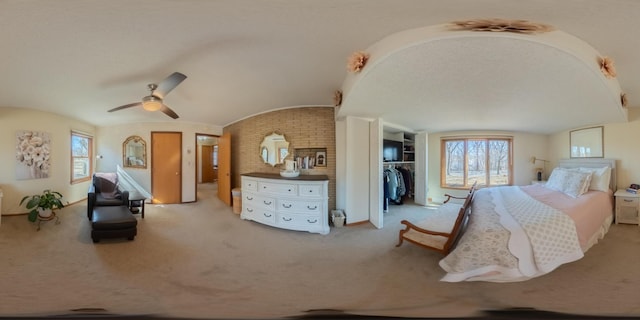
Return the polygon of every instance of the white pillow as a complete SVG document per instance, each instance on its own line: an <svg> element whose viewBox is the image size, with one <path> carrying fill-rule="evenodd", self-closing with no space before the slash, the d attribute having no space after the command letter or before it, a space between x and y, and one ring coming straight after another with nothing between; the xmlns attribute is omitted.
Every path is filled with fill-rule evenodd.
<svg viewBox="0 0 640 320"><path fill-rule="evenodd" d="M592 173L592 176L589 188L589 190L594 190L606 192L610 189L609 186L611 171L611 167L594 168L590 168L582 167L578 171L584 172L588 172Z"/></svg>
<svg viewBox="0 0 640 320"><path fill-rule="evenodd" d="M547 188L558 191L562 191L563 187L563 182L565 174L566 175L565 171L561 168L555 168L550 175L545 185Z"/></svg>
<svg viewBox="0 0 640 320"><path fill-rule="evenodd" d="M549 178L545 186L553 190L560 191L572 197L576 198L588 191L591 180L592 174L591 172L584 172L559 168L555 168Z"/></svg>

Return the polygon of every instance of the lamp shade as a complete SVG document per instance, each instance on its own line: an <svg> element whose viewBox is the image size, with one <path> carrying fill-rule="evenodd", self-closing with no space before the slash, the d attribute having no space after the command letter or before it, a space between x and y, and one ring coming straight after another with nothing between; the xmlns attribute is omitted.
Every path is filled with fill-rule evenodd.
<svg viewBox="0 0 640 320"><path fill-rule="evenodd" d="M142 99L142 106L145 110L150 111L156 111L161 109L162 107L162 100L154 96L150 95L151 96L147 96Z"/></svg>

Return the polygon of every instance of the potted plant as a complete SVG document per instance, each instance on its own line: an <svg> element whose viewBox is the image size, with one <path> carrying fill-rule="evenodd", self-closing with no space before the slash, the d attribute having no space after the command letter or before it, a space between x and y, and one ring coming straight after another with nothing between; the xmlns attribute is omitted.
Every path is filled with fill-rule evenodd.
<svg viewBox="0 0 640 320"><path fill-rule="evenodd" d="M62 200L62 194L56 191L52 191L47 189L41 194L34 195L30 196L26 196L21 200L20 205L21 205L28 199L26 204L26 208L31 210L28 214L28 221L35 222L38 216L45 218L47 218L52 215L54 209L60 209L64 207Z"/></svg>

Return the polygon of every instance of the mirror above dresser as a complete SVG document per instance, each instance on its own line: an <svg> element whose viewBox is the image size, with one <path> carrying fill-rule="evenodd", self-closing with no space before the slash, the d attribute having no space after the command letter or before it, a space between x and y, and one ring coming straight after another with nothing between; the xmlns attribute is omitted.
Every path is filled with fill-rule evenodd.
<svg viewBox="0 0 640 320"><path fill-rule="evenodd" d="M279 164L283 164L285 159L289 153L289 142L285 139L284 135L275 132L265 137L260 145L259 155L263 162L272 166L275 166Z"/></svg>

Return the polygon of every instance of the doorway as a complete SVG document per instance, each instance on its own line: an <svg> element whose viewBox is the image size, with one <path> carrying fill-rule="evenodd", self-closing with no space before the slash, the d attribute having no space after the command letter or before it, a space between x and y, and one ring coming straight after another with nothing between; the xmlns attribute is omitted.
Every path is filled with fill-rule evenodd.
<svg viewBox="0 0 640 320"><path fill-rule="evenodd" d="M197 199L203 197L206 192L208 197L210 193L217 194L218 174L218 136L207 134L196 133L196 148L197 152L196 161L196 193Z"/></svg>

